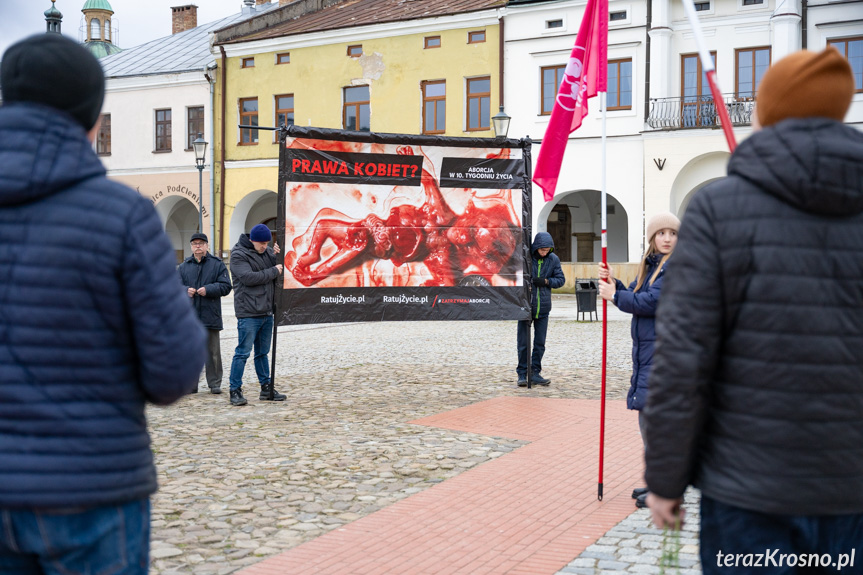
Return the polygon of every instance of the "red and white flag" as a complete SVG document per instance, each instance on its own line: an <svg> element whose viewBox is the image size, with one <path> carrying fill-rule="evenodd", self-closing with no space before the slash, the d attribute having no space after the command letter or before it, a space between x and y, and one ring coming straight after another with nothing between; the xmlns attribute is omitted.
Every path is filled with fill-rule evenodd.
<svg viewBox="0 0 863 575"><path fill-rule="evenodd" d="M549 201L554 195L569 134L581 126L583 118L588 114L587 99L607 90L608 0L588 0L582 21L558 91L547 129L540 148L533 180L543 191L544 200Z"/></svg>

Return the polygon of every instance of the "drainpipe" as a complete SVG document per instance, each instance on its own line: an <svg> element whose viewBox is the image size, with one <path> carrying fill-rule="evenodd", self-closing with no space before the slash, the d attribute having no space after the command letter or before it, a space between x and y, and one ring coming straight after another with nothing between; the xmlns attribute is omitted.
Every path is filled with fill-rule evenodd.
<svg viewBox="0 0 863 575"><path fill-rule="evenodd" d="M499 105L504 107L504 19L502 15L499 19Z"/></svg>
<svg viewBox="0 0 863 575"><path fill-rule="evenodd" d="M808 0L802 0L801 11L801 37L802 49L807 49L807 26L808 4Z"/></svg>
<svg viewBox="0 0 863 575"><path fill-rule="evenodd" d="M221 61L221 107L220 130L220 213L219 234L220 256L224 249L224 238L225 234L224 229L225 195L225 167L226 125L226 77L227 73L226 62L226 55L224 47L220 45Z"/></svg>
<svg viewBox="0 0 863 575"><path fill-rule="evenodd" d="M208 139L211 143L209 152L210 156L209 193L210 219L210 237L214 243L212 244L217 247L215 232L215 215L214 211L215 203L214 197L215 175L215 154L214 150L215 134L215 129L213 124L215 104L215 78L210 75L211 71L208 69L205 75L208 82L210 99L210 104L208 108L210 111ZM218 254L213 254L221 258L221 249Z"/></svg>
<svg viewBox="0 0 863 575"><path fill-rule="evenodd" d="M650 79L651 61L650 57L651 51L651 41L650 32L652 24L652 0L647 0L646 5L647 12L646 15L646 40L645 44L646 48L645 67L644 98L644 122L646 123L650 113Z"/></svg>

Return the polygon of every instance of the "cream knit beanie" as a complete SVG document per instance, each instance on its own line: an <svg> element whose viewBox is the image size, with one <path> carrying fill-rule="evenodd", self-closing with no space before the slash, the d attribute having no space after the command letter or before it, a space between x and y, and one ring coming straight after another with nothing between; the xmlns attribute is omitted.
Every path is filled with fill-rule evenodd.
<svg viewBox="0 0 863 575"><path fill-rule="evenodd" d="M646 233L647 245L649 245L655 234L662 229L672 229L675 231L679 231L680 225L680 220L673 214L669 212L663 212L653 216L647 223Z"/></svg>

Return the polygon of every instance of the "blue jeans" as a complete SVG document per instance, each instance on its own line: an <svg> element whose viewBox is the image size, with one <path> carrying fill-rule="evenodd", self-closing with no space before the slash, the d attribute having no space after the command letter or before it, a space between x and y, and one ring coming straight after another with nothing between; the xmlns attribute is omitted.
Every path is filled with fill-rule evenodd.
<svg viewBox="0 0 863 575"><path fill-rule="evenodd" d="M246 362L254 347L254 364L257 376L261 386L269 384L270 378L267 354L269 353L272 337L274 319L271 315L262 317L238 318L238 325L239 341L232 361L230 375L230 389L235 390L242 387L242 379Z"/></svg>
<svg viewBox="0 0 863 575"><path fill-rule="evenodd" d="M531 357L531 371L532 377L541 374L542 368L541 362L545 351L545 344L549 318L546 316L532 319L534 330L533 346ZM530 334L530 322L526 320L518 321L517 343L518 351L518 360L517 373L520 379L526 377L528 357L528 352L527 345Z"/></svg>
<svg viewBox="0 0 863 575"><path fill-rule="evenodd" d="M700 551L703 573L707 575L786 575L810 573L830 573L843 575L863 573L863 514L811 516L801 515L777 515L754 512L723 503L701 495L701 520ZM832 563L845 563L841 571L833 567L811 567L815 554ZM808 564L801 568L800 557L804 553ZM789 566L788 555L798 556L793 561L796 565ZM760 565L756 566L760 554L762 555ZM849 563L854 550L853 565ZM782 554L786 556L779 565Z"/></svg>
<svg viewBox="0 0 863 575"><path fill-rule="evenodd" d="M31 510L23 509L0 509L0 575L147 575L149 566L150 501L146 498L124 504L84 509Z"/></svg>

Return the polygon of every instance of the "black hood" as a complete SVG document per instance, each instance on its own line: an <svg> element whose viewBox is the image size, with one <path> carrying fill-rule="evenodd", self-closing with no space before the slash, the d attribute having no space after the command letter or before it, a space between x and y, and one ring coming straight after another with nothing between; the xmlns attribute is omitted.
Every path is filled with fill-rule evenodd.
<svg viewBox="0 0 863 575"><path fill-rule="evenodd" d="M859 186L863 178L863 133L834 120L819 118L788 119L755 133L737 147L728 166L728 174L751 182L768 193L804 212L828 216L851 216L863 212L863 189Z"/></svg>

